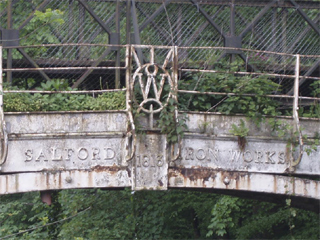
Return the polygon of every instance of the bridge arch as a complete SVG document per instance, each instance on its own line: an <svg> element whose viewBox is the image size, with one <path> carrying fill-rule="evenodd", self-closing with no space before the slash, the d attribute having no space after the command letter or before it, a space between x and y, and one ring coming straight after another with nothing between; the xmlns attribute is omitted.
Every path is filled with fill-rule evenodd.
<svg viewBox="0 0 320 240"><path fill-rule="evenodd" d="M318 213L320 200L319 193L319 181L290 176L274 175L268 174L219 171L207 169L188 169L170 168L168 176L168 189L179 189L184 190L209 192L230 195L245 198L278 203L284 203L286 199L291 199L291 206L313 211ZM118 190L132 187L130 179L128 179L130 173L130 169L104 168L99 168L88 171L56 171L32 173L18 173L7 175L0 175L0 195L39 191L44 192L55 190L95 188Z"/></svg>
<svg viewBox="0 0 320 240"><path fill-rule="evenodd" d="M52 1L35 6L29 1L28 17L12 26L12 12L18 1L4 5L7 11L2 12L8 23L7 29L2 28L0 53L6 64L4 69L0 63L0 92L5 94L92 94L94 100L98 94L125 93L122 110L107 111L27 113L2 113L3 94L0 95L1 151L0 168L0 194L78 188L119 188L130 187L134 190L164 190L171 188L229 191L242 193L269 194L316 200L320 199L319 180L313 180L320 176L319 134L319 118L300 118L298 109L317 109L320 98L313 94L313 87L320 79L316 74L319 64L319 49L308 46L310 42L319 43L319 17L314 10L320 8L316 2L281 1L266 0L260 3L241 0L231 4L227 1L141 1ZM54 44L33 46L20 45L19 39L29 38L29 31L20 31L30 23L36 12L52 6L70 11L56 12L60 21L67 21L61 27L61 33L49 24L42 34L53 40ZM272 119L283 123L271 126L262 121L260 127L245 119L244 115L229 114L250 111L256 118L266 114L277 115L280 108L282 112L292 111L292 116L284 116ZM2 90L2 71L9 84L16 81L21 88L27 86L29 90ZM53 91L38 91L33 89L44 83L43 79L51 84L62 83ZM168 104L170 108L167 112L170 116L161 127L157 126L158 115ZM74 88L80 87L83 91L59 91L64 83ZM168 130L173 124L179 133L168 139ZM141 103L133 97L134 91L140 91ZM134 111L147 113L146 117L134 117ZM80 31L75 31L73 16L78 16L77 26ZM189 112L179 111L179 100ZM215 113L223 103L225 114ZM304 27L294 31L287 25ZM248 14L246 5L256 9ZM141 135L137 134L137 120L140 125ZM272 86L260 94L262 86ZM197 16L193 23L189 22L191 16ZM253 99L259 99L259 103L251 105ZM281 136L275 134L277 129L283 131ZM94 30L88 32L88 25L94 26ZM247 82L257 84L244 88ZM121 19L126 19L126 24L120 23ZM41 37L32 39L40 42ZM161 106L157 111L155 104ZM245 98L247 104L241 104ZM141 106L135 109L134 104ZM292 144L296 139L297 145Z"/></svg>
<svg viewBox="0 0 320 240"><path fill-rule="evenodd" d="M63 112L47 114L43 113L14 113L5 115L6 122L9 126L8 131L9 144L7 161L2 165L0 179L0 194L8 194L21 192L79 188L119 188L130 187L134 190L141 190L145 189L162 190L170 188L215 189L275 194L308 198L320 200L320 183L316 180L320 172L319 151L313 151L310 155L304 154L299 165L292 167L292 156L287 154L287 145L286 141L271 137L268 128L261 128L259 133L255 131L247 137L248 143L245 150L240 151L236 137L231 134L227 128L220 128L220 124L231 124L241 121L241 116L224 116L220 114L203 114L189 113L188 130L181 142L179 159L174 159L164 135L159 132L155 131L139 136L136 141L136 151L133 158L124 163L125 156L128 154L125 122L127 118L126 112L118 111L112 112L88 113ZM306 133L312 134L319 121L310 120L300 121ZM208 128L204 131L196 122L213 122L217 125L212 129ZM91 124L99 119L100 124ZM141 122L149 122L146 117ZM20 124L22 119L25 124Z"/></svg>

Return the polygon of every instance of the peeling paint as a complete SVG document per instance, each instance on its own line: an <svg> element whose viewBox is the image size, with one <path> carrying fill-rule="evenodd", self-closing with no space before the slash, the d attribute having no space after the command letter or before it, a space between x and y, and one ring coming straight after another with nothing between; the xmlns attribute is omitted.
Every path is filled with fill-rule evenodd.
<svg viewBox="0 0 320 240"><path fill-rule="evenodd" d="M137 138L135 154L126 167L121 165L125 158L127 153L132 154L130 147L126 153L126 122L128 117L125 112L115 112L64 113L34 114L8 114L4 117L10 123L8 159L2 167L0 177L0 194L8 194L21 192L79 188L118 188L131 187L136 190L148 189L163 190L170 188L194 188L221 189L233 191L250 191L260 193L291 194L307 198L320 199L320 181L302 179L295 177L301 175L320 176L319 150L308 156L304 154L301 162L296 168L291 177L286 176L289 165L289 154L285 141L270 136L270 130L266 127L253 131L252 135L248 136L248 145L244 152L238 149L236 138L230 134L228 126L239 121L240 116L227 116L211 114L189 114L188 129L182 142L181 149L181 158L176 160L173 167L169 167L170 157L165 137L155 129L146 129L145 136ZM311 136L315 127L320 123L312 120L301 121L301 125L306 126L306 135ZM197 122L214 123L211 127L201 128Z"/></svg>
<svg viewBox="0 0 320 240"><path fill-rule="evenodd" d="M168 173L169 183L169 188L208 188L223 189L258 192L289 195L292 194L295 196L310 198L320 199L319 193L320 181L312 180L307 180L294 177L266 174L242 172L225 171L208 169L200 169L198 168L190 169L170 168ZM299 190L304 188L304 191Z"/></svg>

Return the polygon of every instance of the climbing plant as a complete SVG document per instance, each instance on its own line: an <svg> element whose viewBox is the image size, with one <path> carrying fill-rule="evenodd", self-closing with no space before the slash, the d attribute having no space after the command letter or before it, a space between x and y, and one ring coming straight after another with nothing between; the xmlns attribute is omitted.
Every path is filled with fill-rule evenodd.
<svg viewBox="0 0 320 240"><path fill-rule="evenodd" d="M182 114L178 116L175 116L176 105L175 101L172 97L169 101L167 106L161 111L157 125L160 129L160 132L167 135L167 139L168 143L177 143L180 138L183 138L185 130L187 130L187 127L186 122L187 118L186 114Z"/></svg>

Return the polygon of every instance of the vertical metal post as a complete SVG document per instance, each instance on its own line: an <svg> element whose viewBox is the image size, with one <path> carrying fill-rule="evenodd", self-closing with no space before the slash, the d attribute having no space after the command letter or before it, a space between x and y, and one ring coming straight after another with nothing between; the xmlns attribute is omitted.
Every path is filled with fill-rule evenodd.
<svg viewBox="0 0 320 240"><path fill-rule="evenodd" d="M120 88L120 69L117 68L120 67L120 49L121 48L117 47L116 54L116 65L117 69L115 71L115 88L118 89ZM120 38L120 2L118 0L116 3L116 12L115 21L116 33L119 37ZM118 44L120 44L120 39L119 40Z"/></svg>
<svg viewBox="0 0 320 240"><path fill-rule="evenodd" d="M178 90L178 48L179 47L175 46L173 48L173 87L174 85L173 93L173 97L176 103L175 110L174 114L177 125L179 123L178 112L178 96L177 98ZM178 145L177 152L178 153L174 154L175 149L174 145L172 146L171 147L171 157L170 166L174 166L175 164L174 162L180 158L181 152L181 146L182 140L180 136L178 136Z"/></svg>
<svg viewBox="0 0 320 240"><path fill-rule="evenodd" d="M132 21L134 32L134 44L141 45L141 41L139 28L137 14L136 9L136 5L135 0L131 0L131 9ZM138 57L141 63L143 63L143 54L141 48L138 48L136 49Z"/></svg>
<svg viewBox="0 0 320 240"><path fill-rule="evenodd" d="M3 75L2 66L2 47L0 44L0 115L1 113L0 118L0 122L1 120L0 126L3 127L2 123L3 123L4 116L3 115L3 80L2 73ZM3 163L4 162L0 160L0 172L1 170L1 166ZM1 149L0 155L3 150L1 144L0 146L0 151ZM1 128L0 131L2 130ZM1 142L1 138L0 140Z"/></svg>
<svg viewBox="0 0 320 240"><path fill-rule="evenodd" d="M8 149L8 139L4 117L3 106L3 81L2 72L3 74L2 65L2 46L0 46L0 129L0 138L1 136L0 143L0 170L1 172L1 167L5 162L7 157Z"/></svg>
<svg viewBox="0 0 320 240"><path fill-rule="evenodd" d="M293 118L297 118L298 111L298 107L299 91L299 82L300 62L300 56L298 53L296 56L295 73L294 90L294 94L293 111Z"/></svg>
<svg viewBox="0 0 320 240"><path fill-rule="evenodd" d="M295 130L299 135L299 154L297 159L295 160L293 159L291 163L291 168L292 168L298 165L300 162L302 158L303 154L303 141L302 134L299 121L299 117L298 113L299 107L298 108L299 93L299 89L300 69L300 55L298 54L297 53L296 58L295 72L294 89L294 93L293 112L293 118L295 122ZM290 170L295 170L293 169L292 169Z"/></svg>
<svg viewBox="0 0 320 240"><path fill-rule="evenodd" d="M178 85L178 48L179 47L175 46L173 48L173 74L174 88L174 92L175 100L178 101L177 97Z"/></svg>
<svg viewBox="0 0 320 240"><path fill-rule="evenodd" d="M73 34L75 30L74 27L75 23L74 21L73 6L74 0L69 0L68 5L68 23L69 21L68 27L68 31L65 37L64 36L64 41L67 42L73 42L72 39ZM61 48L63 49L63 54L66 56L72 56L73 50L74 48L70 46L70 47L65 48Z"/></svg>
<svg viewBox="0 0 320 240"><path fill-rule="evenodd" d="M0 44L0 107L2 110L3 104L3 80L2 73L3 75L2 64L2 47Z"/></svg>
<svg viewBox="0 0 320 240"><path fill-rule="evenodd" d="M230 7L230 36L233 37L235 36L235 0L232 0L230 4L231 4ZM234 62L235 60L235 54L231 54L231 62Z"/></svg>
<svg viewBox="0 0 320 240"><path fill-rule="evenodd" d="M83 31L85 23L85 13L86 15L85 9L82 4L78 3L78 9L79 13L78 22L78 43L83 43L84 41L84 33ZM81 60L88 58L88 53L86 50L87 47L81 46L79 46L78 49L78 59Z"/></svg>
<svg viewBox="0 0 320 240"><path fill-rule="evenodd" d="M11 29L12 27L12 0L8 0L7 17L7 29ZM12 68L12 50L14 49L8 48L7 51L7 68ZM7 81L11 86L12 80L12 73L11 71L7 71L6 76L7 74Z"/></svg>
<svg viewBox="0 0 320 240"><path fill-rule="evenodd" d="M126 135L125 146L125 152L123 160L121 164L123 166L127 166L128 164L128 160L130 160L130 132L129 127L130 129L133 119L131 105L131 88L130 83L131 73L130 68L131 70L131 45L127 44L126 47L126 56L125 60L126 72L126 112L128 116L130 125L128 124L128 130Z"/></svg>
<svg viewBox="0 0 320 240"><path fill-rule="evenodd" d="M131 73L131 50L132 52L131 46L132 45L128 44L126 46L126 57L125 61L126 73L126 110L128 111L130 109L131 103L131 87L130 83Z"/></svg>
<svg viewBox="0 0 320 240"><path fill-rule="evenodd" d="M131 44L131 0L127 0L126 11L126 44Z"/></svg>
<svg viewBox="0 0 320 240"><path fill-rule="evenodd" d="M174 97L176 104L175 113L177 122L178 120L178 87L178 47L176 46L174 46L173 51L173 77L174 93Z"/></svg>
<svg viewBox="0 0 320 240"><path fill-rule="evenodd" d="M121 165L124 166L128 166L128 161L132 160L134 156L136 148L136 138L134 121L132 111L132 106L131 85L131 64L132 48L130 44L127 44L126 49L126 111L128 115L130 126L131 129L128 129L126 138L125 149L125 157ZM130 143L131 141L131 145L130 147ZM130 155L130 151L131 149L131 153Z"/></svg>

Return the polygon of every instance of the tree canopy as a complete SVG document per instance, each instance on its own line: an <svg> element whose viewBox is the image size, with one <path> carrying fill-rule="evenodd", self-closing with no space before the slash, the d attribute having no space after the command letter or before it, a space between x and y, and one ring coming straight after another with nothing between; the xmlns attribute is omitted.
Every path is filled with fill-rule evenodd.
<svg viewBox="0 0 320 240"><path fill-rule="evenodd" d="M38 192L0 196L0 238L21 239L125 239L258 239L319 239L319 215L315 213L293 208L290 205L290 198L286 199L286 204L276 204L217 194L179 190L157 191L140 191L134 192L129 189L117 190L89 189L91 190L67 190L52 192L53 203L49 206L41 202Z"/></svg>

